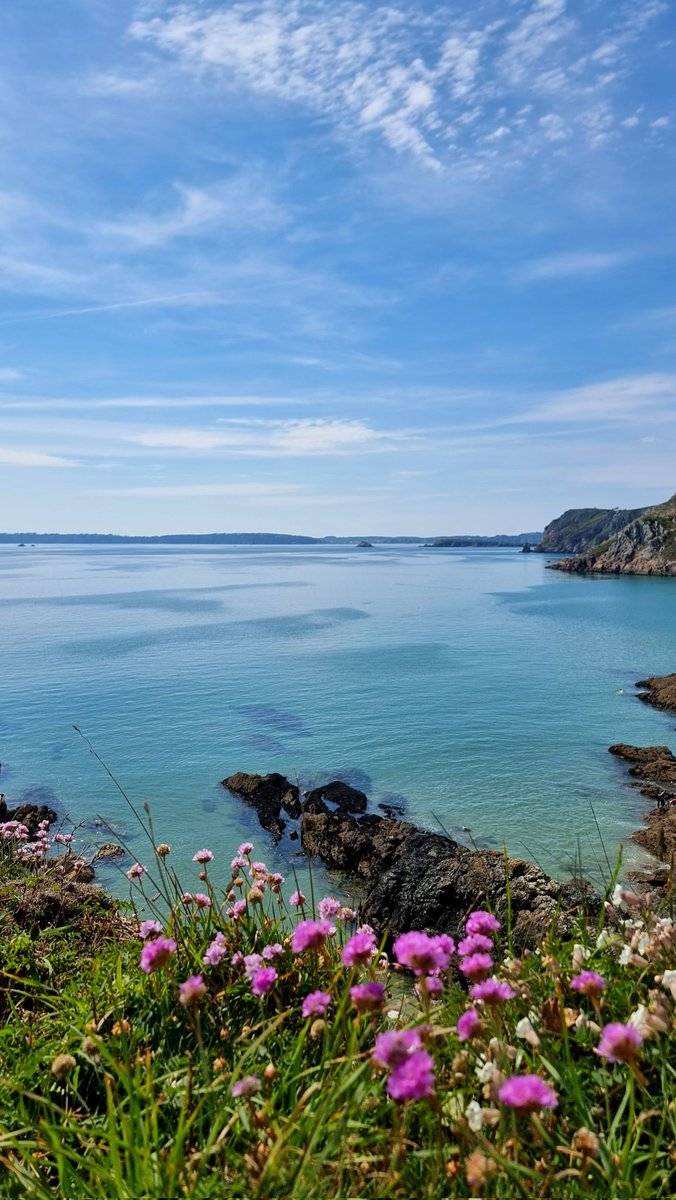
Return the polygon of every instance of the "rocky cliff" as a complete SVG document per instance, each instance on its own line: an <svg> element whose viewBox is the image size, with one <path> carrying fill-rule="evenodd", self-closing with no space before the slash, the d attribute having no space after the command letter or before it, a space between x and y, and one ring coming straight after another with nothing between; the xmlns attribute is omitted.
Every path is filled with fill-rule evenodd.
<svg viewBox="0 0 676 1200"><path fill-rule="evenodd" d="M604 542L620 531L631 522L640 517L645 510L641 508L630 510L590 508L568 510L547 525L537 549L542 552L570 554L580 554Z"/></svg>
<svg viewBox="0 0 676 1200"><path fill-rule="evenodd" d="M574 559L563 559L549 565L553 569L581 573L676 576L676 494L665 503L643 510L641 514L606 541L587 550Z"/></svg>

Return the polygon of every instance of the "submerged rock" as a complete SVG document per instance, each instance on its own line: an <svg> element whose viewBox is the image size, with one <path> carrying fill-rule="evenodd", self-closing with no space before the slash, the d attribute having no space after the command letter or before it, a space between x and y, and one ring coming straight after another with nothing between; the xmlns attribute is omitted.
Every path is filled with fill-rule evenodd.
<svg viewBox="0 0 676 1200"><path fill-rule="evenodd" d="M279 840L286 826L286 822L281 815L282 809L293 819L298 819L301 814L299 789L279 773L272 773L265 776L238 772L222 780L222 786L239 797L255 809L262 827L272 833L275 840Z"/></svg>
<svg viewBox="0 0 676 1200"><path fill-rule="evenodd" d="M337 811L347 814L360 813L365 813L368 805L368 797L364 792L342 781L335 780L312 790L308 793L303 803L303 811L316 812L328 811L327 804L336 806Z"/></svg>

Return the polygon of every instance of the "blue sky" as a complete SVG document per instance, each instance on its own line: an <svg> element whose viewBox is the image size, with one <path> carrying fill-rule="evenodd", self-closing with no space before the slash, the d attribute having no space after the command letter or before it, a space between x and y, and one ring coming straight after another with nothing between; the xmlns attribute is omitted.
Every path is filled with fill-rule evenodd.
<svg viewBox="0 0 676 1200"><path fill-rule="evenodd" d="M427 0L359 4L340 0L190 0L177 6L160 0L26 0L5 8L0 59L0 521L2 529L152 532L262 529L311 533L490 533L537 529L568 506L655 503L676 490L676 97L676 10L667 0L488 0L443 5Z"/></svg>

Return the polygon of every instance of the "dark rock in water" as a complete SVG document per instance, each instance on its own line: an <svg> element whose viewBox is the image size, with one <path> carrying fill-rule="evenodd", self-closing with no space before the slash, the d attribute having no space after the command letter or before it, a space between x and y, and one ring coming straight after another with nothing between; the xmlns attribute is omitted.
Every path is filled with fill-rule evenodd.
<svg viewBox="0 0 676 1200"><path fill-rule="evenodd" d="M341 781L336 780L309 791L303 806L303 810L312 812L321 811L326 811L326 804L335 805L338 812L346 814L367 812L368 798L364 792ZM318 807L323 804L324 808Z"/></svg>
<svg viewBox="0 0 676 1200"><path fill-rule="evenodd" d="M634 764L628 771L634 778L656 784L676 784L676 759L668 747L664 746L636 747L620 743L614 745L609 748L610 753L626 761Z"/></svg>
<svg viewBox="0 0 676 1200"><path fill-rule="evenodd" d="M663 711L676 712L676 672L663 676L651 677L638 681L635 686L640 690L639 699Z"/></svg>
<svg viewBox="0 0 676 1200"><path fill-rule="evenodd" d="M92 862L103 861L125 857L126 851L120 845L113 843L106 843L97 849L93 857Z"/></svg>
<svg viewBox="0 0 676 1200"><path fill-rule="evenodd" d="M12 809L8 808L5 797L0 797L0 821L16 820L27 826L31 838L36 836L39 823L46 820L50 825L57 820L57 813L47 805L39 804L23 803Z"/></svg>
<svg viewBox="0 0 676 1200"><path fill-rule="evenodd" d="M366 540L362 540L357 543L357 548L373 548L373 543Z"/></svg>
<svg viewBox="0 0 676 1200"><path fill-rule="evenodd" d="M301 816L299 789L279 773L273 773L263 776L239 772L221 781L224 787L238 796L256 810L261 826L273 834L274 839L278 841L287 825L281 815L282 808L292 820Z"/></svg>
<svg viewBox="0 0 676 1200"><path fill-rule="evenodd" d="M529 543L525 542L523 545L522 549L522 553L531 553L532 549Z"/></svg>
<svg viewBox="0 0 676 1200"><path fill-rule="evenodd" d="M656 806L645 815L643 828L632 834L632 840L663 863L670 863L676 853L676 797L672 789L676 784L676 759L667 746L634 747L623 743L609 747L611 753L634 765L629 768L629 774L641 782L636 785L645 797L655 802ZM668 882L663 882L665 892ZM660 787L671 784L671 788Z"/></svg>

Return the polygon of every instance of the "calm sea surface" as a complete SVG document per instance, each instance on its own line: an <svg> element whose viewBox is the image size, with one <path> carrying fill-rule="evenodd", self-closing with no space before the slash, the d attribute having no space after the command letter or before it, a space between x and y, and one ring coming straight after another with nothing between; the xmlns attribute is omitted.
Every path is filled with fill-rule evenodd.
<svg viewBox="0 0 676 1200"><path fill-rule="evenodd" d="M2 547L0 551L0 784L12 802L52 793L75 822L89 822L99 813L127 837L143 862L148 853L118 792L72 727L78 724L137 804L149 801L158 833L182 862L203 844L230 858L239 839L252 834L271 864L287 865L298 844L283 842L275 851L248 812L218 785L233 771L280 771L307 786L334 777L350 779L377 801L401 799L412 820L490 845L537 861L553 874L564 874L579 845L588 868L604 856L593 813L610 857L641 820L642 798L626 787L623 768L606 752L612 741L676 744L673 720L637 702L632 683L646 674L673 671L676 660L676 580L621 578L587 580L546 571L544 558L511 550L427 550L410 547L343 548L273 547ZM110 834L83 827L80 845L110 840ZM109 869L104 881L114 887L119 876Z"/></svg>

